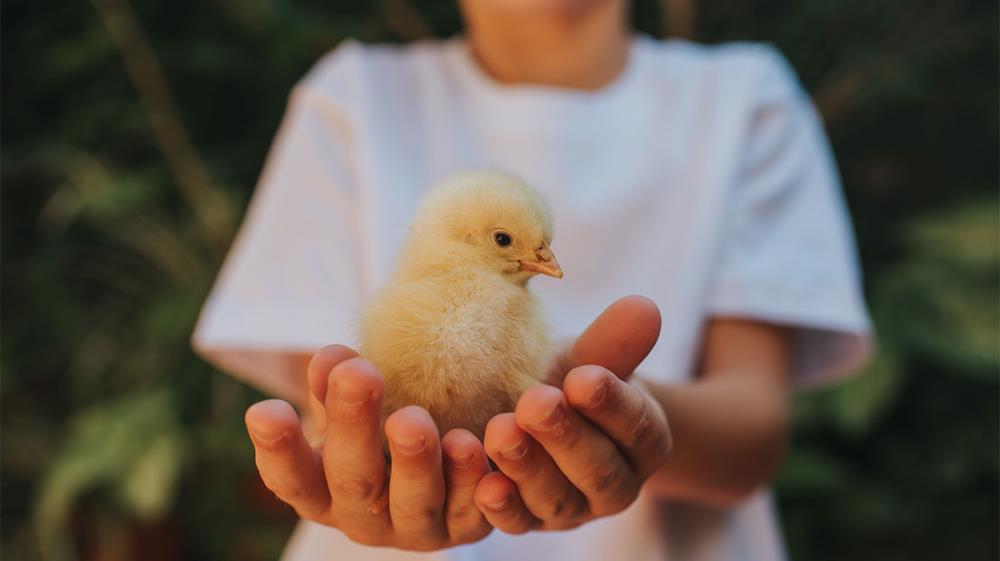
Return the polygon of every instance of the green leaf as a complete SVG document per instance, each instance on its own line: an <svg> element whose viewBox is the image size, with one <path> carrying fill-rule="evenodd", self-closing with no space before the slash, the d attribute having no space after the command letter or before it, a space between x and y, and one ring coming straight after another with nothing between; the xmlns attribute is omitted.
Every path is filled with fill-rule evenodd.
<svg viewBox="0 0 1000 561"><path fill-rule="evenodd" d="M887 341L883 341L879 354L873 363L861 373L840 387L833 395L833 405L838 426L844 432L854 436L863 434L873 427L878 421L893 405L904 377L904 372L900 365L897 351Z"/></svg>
<svg viewBox="0 0 1000 561"><path fill-rule="evenodd" d="M966 203L931 216L914 220L904 231L904 238L912 256L886 272L876 292L877 312L894 338L906 348L911 348L948 367L948 372L994 381L1000 368L1000 239L998 235L997 200L991 197Z"/></svg>
<svg viewBox="0 0 1000 561"><path fill-rule="evenodd" d="M163 389L119 397L113 401L96 405L75 416L71 423L71 432L61 452L44 477L34 512L34 517L42 542L64 536L67 519L75 502L82 494L99 487L109 487L121 500L121 505L135 516L150 518L162 515L170 504L182 465L183 443L168 393Z"/></svg>
<svg viewBox="0 0 1000 561"><path fill-rule="evenodd" d="M776 486L781 492L786 493L803 495L818 494L829 494L843 485L848 481L849 475L839 459L818 449L795 449L788 455L776 480Z"/></svg>
<svg viewBox="0 0 1000 561"><path fill-rule="evenodd" d="M124 479L121 483L121 496L132 511L141 519L154 519L162 517L168 509L181 470L182 446L177 434L170 432L164 432L153 438L149 445L127 470Z"/></svg>

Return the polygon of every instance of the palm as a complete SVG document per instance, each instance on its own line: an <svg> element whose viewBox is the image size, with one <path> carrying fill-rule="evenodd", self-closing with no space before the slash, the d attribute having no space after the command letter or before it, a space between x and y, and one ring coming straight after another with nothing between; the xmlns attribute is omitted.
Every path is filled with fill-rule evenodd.
<svg viewBox="0 0 1000 561"><path fill-rule="evenodd" d="M611 371L623 380L627 380L635 369L649 353L657 341L661 325L660 314L654 303L640 296L630 296L620 299L611 305L576 339L565 339L556 343L553 360L545 383L561 388L564 377L575 367L588 364L598 365Z"/></svg>
<svg viewBox="0 0 1000 561"><path fill-rule="evenodd" d="M551 386L539 385L527 390L518 403L516 412L495 416L487 429L486 448L469 432L458 428L441 437L427 412L415 406L399 409L380 425L383 379L375 366L344 346L331 345L314 355L307 372L311 393L325 406L326 436L323 445L314 450L305 439L298 417L289 404L275 400L252 406L246 417L263 482L304 517L339 529L361 543L421 550L435 549L479 540L496 527L509 532L573 527L593 518L620 511L633 500L643 479L664 460L671 438L662 413L621 380L626 380L655 344L661 323L655 304L641 297L626 297L614 303L575 340L563 346L552 367ZM518 425L556 402L568 410L561 435L575 434L581 437L574 452L557 441ZM614 412L605 406L570 412L601 382L612 389ZM528 443L518 467L501 457L509 448L511 435ZM557 500L576 505L553 517L540 506L551 502L553 492L565 495ZM648 420L652 429L634 438L635 419ZM383 433L390 446L392 470L388 470L382 443ZM503 471L490 474L487 453ZM526 483L519 466L537 475ZM588 466L598 466L602 473L587 473Z"/></svg>
<svg viewBox="0 0 1000 561"><path fill-rule="evenodd" d="M546 383L528 389L520 398L514 412L495 416L487 427L484 448L499 470L483 477L476 490L475 501L491 525L508 533L521 533L533 530L561 530L576 527L590 520L619 512L633 502L645 479L662 466L671 445L671 433L661 406L627 382L633 371L648 354L658 338L661 321L657 307L647 299L633 296L620 299L606 309L577 339L558 344Z"/></svg>

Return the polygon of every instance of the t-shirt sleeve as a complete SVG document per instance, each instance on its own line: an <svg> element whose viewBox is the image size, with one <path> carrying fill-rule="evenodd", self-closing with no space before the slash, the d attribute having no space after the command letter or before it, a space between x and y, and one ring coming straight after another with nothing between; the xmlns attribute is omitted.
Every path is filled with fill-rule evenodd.
<svg viewBox="0 0 1000 561"><path fill-rule="evenodd" d="M312 352L328 343L351 343L353 319L360 295L358 201L349 155L350 131L339 106L304 82L295 88L243 224L204 307L193 336L193 347L212 364L279 397L299 397L305 388L302 373L293 368L292 353Z"/></svg>
<svg viewBox="0 0 1000 561"><path fill-rule="evenodd" d="M871 329L861 289L861 276L851 226L828 141L816 111L785 60L775 50L761 47L757 53L752 108L745 142L729 196L721 248L708 300L708 314L758 319L794 328L794 376L796 385L811 385L830 381L856 370L871 352Z"/></svg>

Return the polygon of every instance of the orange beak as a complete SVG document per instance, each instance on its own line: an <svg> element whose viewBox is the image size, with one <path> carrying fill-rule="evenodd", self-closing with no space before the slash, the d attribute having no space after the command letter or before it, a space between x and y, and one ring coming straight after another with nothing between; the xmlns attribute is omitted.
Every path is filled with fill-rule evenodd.
<svg viewBox="0 0 1000 561"><path fill-rule="evenodd" d="M546 242L544 240L541 247L536 250L536 260L520 261L520 270L543 274L560 279L563 277L563 272L553 253Z"/></svg>

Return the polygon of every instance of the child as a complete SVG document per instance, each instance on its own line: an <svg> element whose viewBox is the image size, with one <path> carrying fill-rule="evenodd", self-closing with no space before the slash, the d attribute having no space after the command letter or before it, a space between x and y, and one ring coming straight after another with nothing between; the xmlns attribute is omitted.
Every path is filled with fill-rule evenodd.
<svg viewBox="0 0 1000 561"><path fill-rule="evenodd" d="M868 351L869 330L847 216L822 126L788 66L774 49L749 43L710 48L634 37L626 29L627 0L462 1L466 37L394 48L345 43L321 61L296 89L245 223L202 315L194 340L199 351L225 369L316 414L326 433L320 448L311 449L297 415L285 401L271 400L252 406L246 418L262 479L303 517L284 559L416 559L422 550L447 559L778 560L785 556L766 486L779 464L787 440L789 387L838 377L859 364ZM518 175L544 192L554 212L555 247L567 278L531 282L558 336L583 335L560 356L561 387L539 386L522 395L515 414L496 416L482 442L459 430L440 438L423 410L403 409L386 427L393 467L388 474L378 422L381 376L349 348L328 343L353 343L352 321L360 301L386 280L422 190L452 172L493 167ZM648 357L642 345L660 338ZM488 474L487 453L500 470Z"/></svg>

